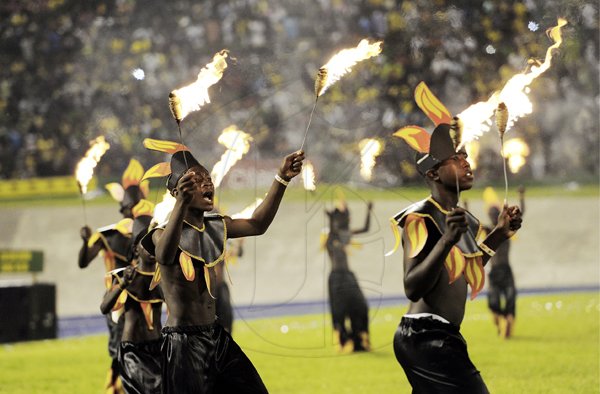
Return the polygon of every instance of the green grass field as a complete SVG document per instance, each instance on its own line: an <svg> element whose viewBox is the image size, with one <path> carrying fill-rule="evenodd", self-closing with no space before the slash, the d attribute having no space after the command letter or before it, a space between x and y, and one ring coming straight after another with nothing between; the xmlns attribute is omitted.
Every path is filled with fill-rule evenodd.
<svg viewBox="0 0 600 394"><path fill-rule="evenodd" d="M598 293L576 293L529 296L521 296L518 301L518 316L514 339L506 341L497 337L483 297L468 303L467 312L462 331L468 343L471 358L479 369L492 393L598 393L600 389L600 299ZM234 337L254 363L271 393L410 393L410 388L401 368L396 362L391 344L396 326L405 309L404 305L372 310L371 333L374 350L369 353L342 355L336 354L332 342L331 328L327 314L282 317L235 322ZM106 335L97 335L78 338L6 345L0 347L0 393L100 393L109 361L106 351Z"/></svg>

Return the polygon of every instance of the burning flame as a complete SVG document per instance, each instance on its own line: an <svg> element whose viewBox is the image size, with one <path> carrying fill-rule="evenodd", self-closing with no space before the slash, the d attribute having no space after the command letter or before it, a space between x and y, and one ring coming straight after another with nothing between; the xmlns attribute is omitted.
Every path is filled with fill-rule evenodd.
<svg viewBox="0 0 600 394"><path fill-rule="evenodd" d="M256 200L251 204L238 213L231 215L231 218L236 219L248 219L252 217L253 213L258 206L263 202L263 198L256 198Z"/></svg>
<svg viewBox="0 0 600 394"><path fill-rule="evenodd" d="M552 51L560 46L562 42L561 28L568 23L565 19L559 18L556 26L548 30L547 34L555 43L547 49L544 62L541 64L533 64L528 71L514 75L504 86L501 91L495 93L485 102L479 102L469 107L457 116L463 121L464 125L463 144L477 138L489 130L492 124L491 119L499 103L504 102L508 110L508 117L506 131L510 129L519 118L532 113L533 107L528 95L530 91L529 85L551 66L552 56Z"/></svg>
<svg viewBox="0 0 600 394"><path fill-rule="evenodd" d="M303 185L305 190L312 191L316 190L315 177L315 173L313 165L310 161L306 160L303 165L302 171L302 175Z"/></svg>
<svg viewBox="0 0 600 394"><path fill-rule="evenodd" d="M223 50L214 55L212 62L207 65L199 72L197 80L193 83L187 86L172 91L169 96L169 102L171 111L175 119L180 122L190 113L199 109L205 104L210 102L210 98L208 94L208 88L220 80L227 65L228 50Z"/></svg>
<svg viewBox="0 0 600 394"><path fill-rule="evenodd" d="M383 151L384 145L382 142L376 139L367 138L360 141L359 145L361 157L361 164L360 173L364 180L369 181L372 179L372 171L376 163L376 158Z"/></svg>
<svg viewBox="0 0 600 394"><path fill-rule="evenodd" d="M477 167L478 158L480 149L480 145L478 141L474 140L470 142L465 144L465 148L467 153L467 160L469 163L471 167L471 169L476 169Z"/></svg>
<svg viewBox="0 0 600 394"><path fill-rule="evenodd" d="M161 224L165 222L169 219L170 214L175 206L176 198L172 196L168 190L167 190L163 196L162 201L156 205L154 209L153 218L151 222L151 226Z"/></svg>
<svg viewBox="0 0 600 394"><path fill-rule="evenodd" d="M515 175L526 162L525 158L531 153L527 144L527 143L520 138L514 138L505 142L504 147L504 153L509 165L510 171Z"/></svg>
<svg viewBox="0 0 600 394"><path fill-rule="evenodd" d="M349 72L354 65L359 62L378 55L381 53L381 47L382 41L378 41L370 45L368 40L364 39L359 42L358 47L352 48L344 49L336 54L323 66L319 70L315 83L315 93L318 98L332 85L344 75Z"/></svg>
<svg viewBox="0 0 600 394"><path fill-rule="evenodd" d="M82 194L87 193L87 186L93 175L94 168L95 168L103 155L111 147L105 140L104 136L100 136L90 142L91 146L86 153L84 158L79 161L76 167L76 171L75 175Z"/></svg>
<svg viewBox="0 0 600 394"><path fill-rule="evenodd" d="M231 125L222 131L221 135L218 138L218 142L226 147L227 149L223 154L218 162L214 166L211 172L211 176L215 187L218 187L227 173L233 166L238 161L247 153L250 147L250 143L253 139L250 135L238 129L235 125Z"/></svg>

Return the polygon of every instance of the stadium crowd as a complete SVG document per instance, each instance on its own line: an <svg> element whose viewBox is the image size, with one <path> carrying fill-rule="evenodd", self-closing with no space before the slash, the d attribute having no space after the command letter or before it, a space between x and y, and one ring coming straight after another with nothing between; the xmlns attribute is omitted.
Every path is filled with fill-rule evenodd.
<svg viewBox="0 0 600 394"><path fill-rule="evenodd" d="M228 48L231 58L223 80L210 90L212 102L183 121L184 141L209 162L217 159L223 149L215 142L220 130L233 123L253 135L258 156L269 159L299 146L314 98L313 88L316 72L338 49L354 46L364 37L384 40L382 55L358 65L351 75L332 87L319 102L307 144L325 179L346 180L354 176L343 172L344 164L357 159L357 140L377 135L388 143L379 161L376 182L397 185L413 180L411 150L390 134L407 123L430 126L413 101L413 88L423 79L453 113L488 97L512 75L524 69L530 56L542 60L551 41L545 37L544 30L555 25L557 16L565 17L570 23L563 29L564 41L550 70L535 82L532 95L537 106L534 114L520 121L515 133L530 143L532 154L524 176L598 175L598 150L581 155L587 146L598 146L599 54L598 4L587 0L466 1L426 0L244 0L195 2L188 0L149 3L133 0L39 0L33 1L3 0L0 13L0 179L69 175L87 148L87 142L102 133L112 145L98 170L101 175L110 176L121 172L132 155L150 163L157 160L140 145L143 138L177 139L177 128L166 103L169 91L194 81L199 70L221 49ZM497 149L483 146L482 157L498 156ZM497 167L492 160L481 160L483 178L487 164Z"/></svg>

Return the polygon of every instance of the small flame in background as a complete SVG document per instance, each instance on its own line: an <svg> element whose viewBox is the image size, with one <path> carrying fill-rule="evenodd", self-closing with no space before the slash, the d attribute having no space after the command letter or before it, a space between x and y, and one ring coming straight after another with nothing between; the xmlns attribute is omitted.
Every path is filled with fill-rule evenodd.
<svg viewBox="0 0 600 394"><path fill-rule="evenodd" d="M312 191L316 190L315 177L315 173L313 165L309 160L305 160L302 170L302 174L303 186L305 190Z"/></svg>
<svg viewBox="0 0 600 394"><path fill-rule="evenodd" d="M172 196L168 190L167 190L163 196L162 201L155 206L153 216L150 226L162 224L169 219L170 214L175 206L176 198Z"/></svg>
<svg viewBox="0 0 600 394"><path fill-rule="evenodd" d="M362 139L359 143L360 152L361 156L361 163L360 174L364 180L369 181L372 179L372 172L374 167L376 163L376 159L384 149L384 144L377 139L369 138L365 138L367 139Z"/></svg>
<svg viewBox="0 0 600 394"><path fill-rule="evenodd" d="M531 92L529 86L533 80L542 74L551 66L552 56L552 51L560 46L562 42L561 28L568 23L565 19L559 17L557 26L547 30L547 34L555 43L547 49L545 59L543 63L538 65L532 65L528 71L514 75L504 86L501 91L495 93L485 102L479 102L469 107L457 116L464 122L463 144L478 138L484 133L490 130L492 124L491 119L495 110L500 102L504 102L508 109L509 117L506 132L510 129L519 118L532 113L533 107L528 95Z"/></svg>
<svg viewBox="0 0 600 394"><path fill-rule="evenodd" d="M476 169L477 167L478 160L479 156L480 146L479 142L476 140L470 142L465 144L465 148L467 153L467 160L469 163L471 167L471 169Z"/></svg>
<svg viewBox="0 0 600 394"><path fill-rule="evenodd" d="M530 149L526 142L520 138L514 138L505 142L504 147L504 153L509 165L510 171L515 175L526 162L525 158L530 154Z"/></svg>
<svg viewBox="0 0 600 394"><path fill-rule="evenodd" d="M218 142L226 147L227 149L222 155L219 161L214 166L211 172L211 176L215 187L218 187L227 173L250 149L250 143L253 139L251 136L243 131L237 129L237 126L231 125L223 130L221 134L218 138Z"/></svg>
<svg viewBox="0 0 600 394"><path fill-rule="evenodd" d="M253 213L259 205L263 202L263 198L256 198L255 202L246 207L241 211L235 214L231 215L231 218L236 219L247 219L251 218Z"/></svg>
<svg viewBox="0 0 600 394"><path fill-rule="evenodd" d="M353 48L343 49L336 54L323 66L319 70L315 86L315 93L318 98L332 85L339 80L342 76L351 71L351 68L357 63L380 54L382 41L378 41L370 45L368 39L363 39L359 43L357 47Z"/></svg>
<svg viewBox="0 0 600 394"><path fill-rule="evenodd" d="M214 55L212 62L208 64L199 72L197 80L193 83L189 85L172 91L171 95L174 101L180 106L177 110L177 114L173 113L177 120L181 121L190 113L199 109L205 104L210 102L210 98L208 93L208 89L222 78L224 71L227 67L228 50L223 50Z"/></svg>
<svg viewBox="0 0 600 394"><path fill-rule="evenodd" d="M91 147L88 150L83 158L77 163L75 175L82 194L87 193L87 186L93 175L94 168L95 168L103 155L111 147L105 140L104 136L100 136L90 142Z"/></svg>

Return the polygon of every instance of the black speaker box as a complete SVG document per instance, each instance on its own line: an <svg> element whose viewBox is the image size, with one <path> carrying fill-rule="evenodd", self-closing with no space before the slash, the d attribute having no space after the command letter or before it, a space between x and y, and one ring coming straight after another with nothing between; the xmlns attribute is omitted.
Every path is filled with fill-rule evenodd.
<svg viewBox="0 0 600 394"><path fill-rule="evenodd" d="M29 286L0 287L0 343L56 338L57 330L56 303L56 288L54 284L36 284Z"/></svg>

